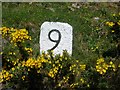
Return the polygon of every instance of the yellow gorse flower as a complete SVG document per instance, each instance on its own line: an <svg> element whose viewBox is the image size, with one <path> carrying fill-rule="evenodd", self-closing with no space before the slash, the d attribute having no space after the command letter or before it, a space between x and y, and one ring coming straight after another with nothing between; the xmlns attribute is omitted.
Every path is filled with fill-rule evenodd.
<svg viewBox="0 0 120 90"><path fill-rule="evenodd" d="M106 26L107 25L111 27L116 24L112 22L106 22Z"/></svg>
<svg viewBox="0 0 120 90"><path fill-rule="evenodd" d="M37 59L31 58L30 58L25 62L24 60L22 63L22 67L26 66L27 68L28 66L28 71L30 71L30 68L36 68L40 74L40 69L44 66L41 64L48 62L48 60L47 60L42 57L38 57Z"/></svg>
<svg viewBox="0 0 120 90"><path fill-rule="evenodd" d="M115 64L111 61L110 60L109 67L112 68L113 71L117 71L116 70Z"/></svg>
<svg viewBox="0 0 120 90"><path fill-rule="evenodd" d="M85 81L82 77L80 80L83 85L85 82Z"/></svg>
<svg viewBox="0 0 120 90"><path fill-rule="evenodd" d="M108 69L108 63L107 65L104 61L104 58L101 58L97 60L96 67L96 71L100 73L101 74L105 74Z"/></svg>
<svg viewBox="0 0 120 90"><path fill-rule="evenodd" d="M4 81L6 81L10 80L13 76L14 75L8 72L10 71L2 70L2 72L0 72L0 83Z"/></svg>
<svg viewBox="0 0 120 90"><path fill-rule="evenodd" d="M11 70L14 71L15 71L15 70L14 66Z"/></svg>
<svg viewBox="0 0 120 90"><path fill-rule="evenodd" d="M26 48L25 46L25 50L29 53L32 53L33 52L32 48Z"/></svg>
<svg viewBox="0 0 120 90"><path fill-rule="evenodd" d="M116 23L119 25L120 25L120 20Z"/></svg>
<svg viewBox="0 0 120 90"><path fill-rule="evenodd" d="M113 71L116 71L116 67L114 63L111 61L110 60L109 64L107 64L104 62L104 58L101 58L97 60L96 67L96 71L100 73L101 74L105 74L108 69L108 68L112 68Z"/></svg>
<svg viewBox="0 0 120 90"><path fill-rule="evenodd" d="M112 16L116 16L116 14L112 14Z"/></svg>
<svg viewBox="0 0 120 90"><path fill-rule="evenodd" d="M113 33L116 31L114 30L110 31Z"/></svg>
<svg viewBox="0 0 120 90"><path fill-rule="evenodd" d="M76 68L76 64L72 64L74 65L71 65L69 70L71 70L69 71L73 70L73 68Z"/></svg>
<svg viewBox="0 0 120 90"><path fill-rule="evenodd" d="M31 38L32 37L28 36L28 31L25 29L21 29L19 30L14 31L16 32L11 33L11 42L17 43L18 42L24 42L26 40L31 40Z"/></svg>
<svg viewBox="0 0 120 90"><path fill-rule="evenodd" d="M3 38L10 35L10 34L16 30L16 29L4 27L0 28L0 35L1 33Z"/></svg>
<svg viewBox="0 0 120 90"><path fill-rule="evenodd" d="M84 71L86 67L86 65L84 64L82 65L80 65L80 69Z"/></svg>
<svg viewBox="0 0 120 90"><path fill-rule="evenodd" d="M22 76L22 80L25 80L25 76Z"/></svg>
<svg viewBox="0 0 120 90"><path fill-rule="evenodd" d="M77 83L73 83L69 86L72 88L73 88L79 84Z"/></svg>
<svg viewBox="0 0 120 90"><path fill-rule="evenodd" d="M118 66L120 69L120 64Z"/></svg>
<svg viewBox="0 0 120 90"><path fill-rule="evenodd" d="M26 40L31 40L31 36L28 35L28 31L25 29L17 29L11 28L4 27L0 28L0 35L1 33L3 38L7 37L8 39L8 37L12 40L10 41L16 43L19 42L24 42Z"/></svg>
<svg viewBox="0 0 120 90"><path fill-rule="evenodd" d="M48 76L52 77L50 78L55 78L55 76L58 72L59 67L55 67L57 66L53 67L52 70L51 68L48 74Z"/></svg>
<svg viewBox="0 0 120 90"><path fill-rule="evenodd" d="M100 64L104 62L104 58L101 58L97 60L97 64Z"/></svg>

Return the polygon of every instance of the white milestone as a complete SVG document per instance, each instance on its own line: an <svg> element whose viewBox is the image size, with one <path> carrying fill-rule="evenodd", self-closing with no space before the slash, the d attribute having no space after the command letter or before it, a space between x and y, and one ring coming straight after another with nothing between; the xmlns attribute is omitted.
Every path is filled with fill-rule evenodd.
<svg viewBox="0 0 120 90"><path fill-rule="evenodd" d="M72 34L73 30L72 26L67 23L55 22L44 22L41 26L40 31L41 29L40 34L40 53L45 52L49 51L47 50L52 50L55 55L58 54L62 54L63 52L63 50L67 50L67 51L71 56L72 52L72 46L73 32Z"/></svg>

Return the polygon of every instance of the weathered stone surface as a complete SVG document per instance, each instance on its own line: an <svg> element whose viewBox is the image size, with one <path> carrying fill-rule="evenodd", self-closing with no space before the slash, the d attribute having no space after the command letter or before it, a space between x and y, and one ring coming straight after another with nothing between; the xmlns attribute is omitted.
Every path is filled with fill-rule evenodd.
<svg viewBox="0 0 120 90"><path fill-rule="evenodd" d="M72 28L73 30L72 26L67 23L55 22L45 22L41 25L40 38L40 53L43 51L47 52L46 51L51 49L53 48L54 55L55 54L62 54L63 50L67 50L68 52L68 53L72 54L72 41L73 35L72 37L73 33L72 35ZM55 49L54 46L57 46Z"/></svg>

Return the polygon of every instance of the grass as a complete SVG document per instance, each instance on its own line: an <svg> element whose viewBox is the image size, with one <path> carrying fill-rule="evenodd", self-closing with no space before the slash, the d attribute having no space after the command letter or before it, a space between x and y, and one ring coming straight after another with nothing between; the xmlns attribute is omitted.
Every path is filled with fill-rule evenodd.
<svg viewBox="0 0 120 90"><path fill-rule="evenodd" d="M114 90L118 89L120 85L119 80L120 82L120 60L119 53L120 47L119 49L120 44L119 21L119 14L116 21L114 21L117 16L118 12L118 3L81 3L83 2L77 3L49 3L2 3L2 26L11 27L18 29L21 28L25 28L29 33L32 38L32 41L29 40L24 43L17 42L16 48L13 43L9 43L9 39L13 40L10 35L14 35L17 39L17 37L21 37L23 36L16 35L11 31L12 34L7 33L8 37L6 36L2 43L3 47L3 52L1 52L2 56L3 63L2 64L3 68L1 76L0 81L3 80L3 89L17 88L21 90L25 90L33 88L36 90L38 90L34 88L47 88L53 90L59 88L70 88L74 87L75 89L84 87L97 88L113 88ZM59 55L53 58L52 54L51 52L49 57L49 55L42 55L38 59L39 51L39 47L40 27L44 21L55 22L62 22L69 23L73 28L73 50L72 57L69 57L64 51L64 55L59 57ZM111 23L115 24L110 28ZM104 23L108 22L108 26ZM4 33L6 29L4 29L2 33ZM32 53L31 47L34 51ZM27 49L24 48L27 47ZM41 65L41 67L38 66Z"/></svg>
<svg viewBox="0 0 120 90"><path fill-rule="evenodd" d="M110 39L105 37L104 35L106 28L104 28L104 22L108 21L113 13L117 13L118 11L117 3L82 3L82 2L75 5L75 3L31 3L33 4L27 3L3 3L2 6L2 26L20 28L26 28L29 32L32 37L32 42L28 45L31 46L33 48L34 54L36 57L39 53L39 40L40 26L41 26L43 22L47 21L58 22L62 22L69 23L73 28L73 57L82 61L86 62L86 63L90 61L91 62L95 60L102 55L103 52L112 47L116 45L112 44L111 45ZM93 19L96 17L98 17L101 19L97 20ZM97 47L99 48L95 51L92 50ZM96 27L100 28L98 29L100 30L96 30ZM79 8L76 7L78 6Z"/></svg>

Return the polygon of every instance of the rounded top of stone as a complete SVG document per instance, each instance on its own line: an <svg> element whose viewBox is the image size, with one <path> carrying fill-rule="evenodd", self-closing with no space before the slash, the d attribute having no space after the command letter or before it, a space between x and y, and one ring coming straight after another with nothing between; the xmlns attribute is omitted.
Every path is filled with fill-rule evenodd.
<svg viewBox="0 0 120 90"><path fill-rule="evenodd" d="M51 22L45 21L41 26L41 28L45 26L43 25L47 25L48 23L48 25L53 24L55 24L58 25L56 24L66 26L72 28L72 26L70 24L62 22Z"/></svg>

